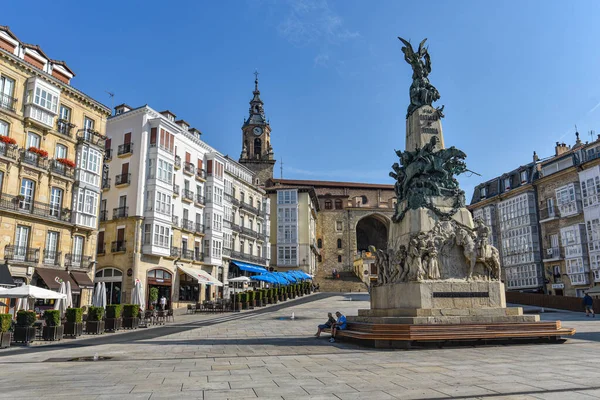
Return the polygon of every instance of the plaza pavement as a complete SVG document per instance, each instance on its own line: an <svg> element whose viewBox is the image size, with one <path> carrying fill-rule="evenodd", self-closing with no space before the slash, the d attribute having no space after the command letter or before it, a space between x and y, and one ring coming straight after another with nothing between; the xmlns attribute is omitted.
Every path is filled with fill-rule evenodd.
<svg viewBox="0 0 600 400"><path fill-rule="evenodd" d="M577 336L563 344L542 344L409 350L378 350L341 342L330 344L326 337L314 339L315 326L325 320L327 311L339 310L350 315L369 305L366 294L318 294L257 311L236 314L178 316L176 323L169 326L83 340L64 341L58 345L0 350L0 398L23 399L167 399L232 399L249 398L272 399L446 399L454 398L507 399L599 399L600 392L600 318L586 318L583 313L549 312L542 315L543 319L559 319L578 330ZM107 361L73 362L66 359L93 356L95 352L113 359ZM296 320L287 319L293 312Z"/></svg>

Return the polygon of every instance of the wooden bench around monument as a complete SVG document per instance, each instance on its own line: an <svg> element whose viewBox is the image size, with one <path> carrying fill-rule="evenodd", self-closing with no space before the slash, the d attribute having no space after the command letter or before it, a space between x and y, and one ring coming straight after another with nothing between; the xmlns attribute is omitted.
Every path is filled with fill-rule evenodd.
<svg viewBox="0 0 600 400"><path fill-rule="evenodd" d="M428 341L485 340L540 338L558 339L563 336L569 336L575 334L575 329L561 327L561 321L551 322L478 324L434 325L388 324L356 323L348 323L348 329L336 332L336 338L349 338L359 340L419 341Z"/></svg>

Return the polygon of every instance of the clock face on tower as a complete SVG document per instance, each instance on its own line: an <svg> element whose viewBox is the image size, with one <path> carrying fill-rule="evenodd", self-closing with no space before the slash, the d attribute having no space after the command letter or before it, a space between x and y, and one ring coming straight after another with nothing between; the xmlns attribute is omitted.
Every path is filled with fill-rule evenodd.
<svg viewBox="0 0 600 400"><path fill-rule="evenodd" d="M256 135L261 135L263 131L261 127L254 127L253 129L253 133Z"/></svg>

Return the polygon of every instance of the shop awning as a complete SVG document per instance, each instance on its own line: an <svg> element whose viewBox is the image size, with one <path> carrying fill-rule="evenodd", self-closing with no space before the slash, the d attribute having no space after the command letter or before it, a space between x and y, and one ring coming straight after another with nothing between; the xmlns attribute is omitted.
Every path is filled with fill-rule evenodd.
<svg viewBox="0 0 600 400"><path fill-rule="evenodd" d="M218 280L211 275L207 272L201 269L188 267L178 266L179 269L187 275L199 281L199 283L203 284L219 286L223 286L223 283Z"/></svg>
<svg viewBox="0 0 600 400"><path fill-rule="evenodd" d="M77 271L72 271L74 272L70 272L72 278L73 278L80 288L85 289L94 289L94 284L93 282L85 272Z"/></svg>
<svg viewBox="0 0 600 400"><path fill-rule="evenodd" d="M72 293L80 293L80 288L76 282L71 277L67 271L63 270L52 269L44 268L36 268L35 270L38 275L42 278L50 290L57 290L60 288L60 284L61 280L65 282L70 281L71 283L71 289Z"/></svg>
<svg viewBox="0 0 600 400"><path fill-rule="evenodd" d="M240 270L251 272L260 273L264 273L269 272L265 268L258 265L241 262L236 260L232 260L231 263L239 267Z"/></svg>
<svg viewBox="0 0 600 400"><path fill-rule="evenodd" d="M16 285L15 284L11 275L8 267L6 264L2 264L1 266L0 264L0 287L13 287Z"/></svg>

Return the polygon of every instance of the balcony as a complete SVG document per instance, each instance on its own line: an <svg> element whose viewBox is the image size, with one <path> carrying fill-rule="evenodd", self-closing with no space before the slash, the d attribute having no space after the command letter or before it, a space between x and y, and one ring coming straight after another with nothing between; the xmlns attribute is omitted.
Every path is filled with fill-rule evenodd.
<svg viewBox="0 0 600 400"><path fill-rule="evenodd" d="M205 232L205 228L203 224L199 223L196 223L195 226L195 232L201 234L203 234Z"/></svg>
<svg viewBox="0 0 600 400"><path fill-rule="evenodd" d="M127 185L131 184L130 183L131 174L129 172L128 174L124 174L116 175L115 180L115 186L117 187Z"/></svg>
<svg viewBox="0 0 600 400"><path fill-rule="evenodd" d="M9 96L5 94L0 93L0 108L3 109L13 112L15 112L16 105L17 99Z"/></svg>
<svg viewBox="0 0 600 400"><path fill-rule="evenodd" d="M106 210L100 210L99 214L99 218L100 222L104 222L108 220L108 211Z"/></svg>
<svg viewBox="0 0 600 400"><path fill-rule="evenodd" d="M84 144L82 143L94 145L102 148L104 150L105 146L106 137L98 132L92 129L80 129L77 133L77 140L79 144Z"/></svg>
<svg viewBox="0 0 600 400"><path fill-rule="evenodd" d="M240 204L240 208L248 211L255 214L259 214L260 210L257 208L247 203L243 202Z"/></svg>
<svg viewBox="0 0 600 400"><path fill-rule="evenodd" d="M68 209L62 209L58 204L35 202L21 195L16 196L5 194L0 194L0 210L16 212L36 216L45 219L55 220L65 222L70 222L71 216L71 211Z"/></svg>
<svg viewBox="0 0 600 400"><path fill-rule="evenodd" d="M102 243L98 243L97 249L96 253L98 254L96 255L105 255L106 251L106 245L103 241Z"/></svg>
<svg viewBox="0 0 600 400"><path fill-rule="evenodd" d="M112 155L113 157L112 150L113 149L105 149L105 153L104 158L105 161L109 161L112 160Z"/></svg>
<svg viewBox="0 0 600 400"><path fill-rule="evenodd" d="M173 215L172 218L172 226L177 227L178 227L179 223L179 219L178 216Z"/></svg>
<svg viewBox="0 0 600 400"><path fill-rule="evenodd" d="M43 157L37 153L28 150L24 150L21 154L21 163L27 164L34 167L44 170L47 170L49 167L49 161L47 157Z"/></svg>
<svg viewBox="0 0 600 400"><path fill-rule="evenodd" d="M117 153L118 157L125 157L131 155L133 152L133 143L129 142L131 143L128 143L122 144L118 146L118 151Z"/></svg>
<svg viewBox="0 0 600 400"><path fill-rule="evenodd" d="M231 257L231 251L232 253L231 249L227 248L223 248L222 251L222 255L226 257Z"/></svg>
<svg viewBox="0 0 600 400"><path fill-rule="evenodd" d="M229 224L231 225L231 229L235 232L239 232L238 233L242 231L242 227L232 222Z"/></svg>
<svg viewBox="0 0 600 400"><path fill-rule="evenodd" d="M246 253L235 251L231 251L231 258L232 258L259 264L266 265L267 261L266 258L261 257L252 255Z"/></svg>
<svg viewBox="0 0 600 400"><path fill-rule="evenodd" d="M183 200L187 201L191 201L190 202L194 200L194 194L192 191L185 189L183 189L182 192L182 196Z"/></svg>
<svg viewBox="0 0 600 400"><path fill-rule="evenodd" d="M50 250L46 250L46 248L43 252L43 261L42 261L44 265L56 267L60 267L60 261L62 252L58 251Z"/></svg>
<svg viewBox="0 0 600 400"><path fill-rule="evenodd" d="M205 205L205 197L203 195L197 194L195 198L195 204L201 205Z"/></svg>
<svg viewBox="0 0 600 400"><path fill-rule="evenodd" d="M194 261L197 261L202 262L204 259L204 253L199 251L199 249L195 249L194 254Z"/></svg>
<svg viewBox="0 0 600 400"><path fill-rule="evenodd" d="M196 179L203 181L207 180L206 179L206 172L204 169L198 168L196 170Z"/></svg>
<svg viewBox="0 0 600 400"><path fill-rule="evenodd" d="M66 120L62 119L58 119L57 122L57 126L56 131L60 134L66 137L71 138L73 137L72 128L76 127L75 126L75 125Z"/></svg>
<svg viewBox="0 0 600 400"><path fill-rule="evenodd" d="M40 250L38 249L21 246L7 245L5 247L5 260L9 261L18 262L38 264L39 260L39 256Z"/></svg>
<svg viewBox="0 0 600 400"><path fill-rule="evenodd" d="M52 160L50 163L50 172L57 175L70 179L74 179L74 169L71 167L60 162L56 160Z"/></svg>
<svg viewBox="0 0 600 400"><path fill-rule="evenodd" d="M188 231L193 232L194 232L195 229L194 222L188 219L182 219L181 228Z"/></svg>
<svg viewBox="0 0 600 400"><path fill-rule="evenodd" d="M190 260L194 260L194 252L193 250L183 249L181 252L181 258L183 259Z"/></svg>
<svg viewBox="0 0 600 400"><path fill-rule="evenodd" d="M2 142L0 142L0 157L1 157L12 160L12 161L16 161L18 154L18 148L17 146L13 144L9 144Z"/></svg>
<svg viewBox="0 0 600 400"><path fill-rule="evenodd" d="M179 196L180 192L180 188L179 185L174 184L173 187L173 196Z"/></svg>
<svg viewBox="0 0 600 400"><path fill-rule="evenodd" d="M223 224L224 228L231 229L231 221L229 220L224 219L223 222Z"/></svg>
<svg viewBox="0 0 600 400"><path fill-rule="evenodd" d="M125 252L126 250L126 241L113 241L111 244L111 251L112 253Z"/></svg>
<svg viewBox="0 0 600 400"><path fill-rule="evenodd" d="M254 238L258 238L258 233L250 229L251 228L242 227L241 229L241 233L244 235Z"/></svg>
<svg viewBox="0 0 600 400"><path fill-rule="evenodd" d="M171 246L170 251L170 256L173 257L180 257L181 253L181 249L179 247L175 247Z"/></svg>
<svg viewBox="0 0 600 400"><path fill-rule="evenodd" d="M582 203L580 199L576 198L575 200L558 205L558 207L561 217L564 217L573 216L581 213L583 209L582 208Z"/></svg>
<svg viewBox="0 0 600 400"><path fill-rule="evenodd" d="M128 207L127 206L123 207L113 208L113 219L126 218L128 217Z"/></svg>
<svg viewBox="0 0 600 400"><path fill-rule="evenodd" d="M176 155L174 159L174 168L177 170L181 168L181 157Z"/></svg>
<svg viewBox="0 0 600 400"><path fill-rule="evenodd" d="M559 260L563 258L563 256L560 251L560 247L549 247L545 249L545 251L543 260L544 262L549 261L554 261Z"/></svg>
<svg viewBox="0 0 600 400"><path fill-rule="evenodd" d="M71 268L86 269L90 269L93 260L92 256L87 256L80 254L69 253L65 255L65 266Z"/></svg>
<svg viewBox="0 0 600 400"><path fill-rule="evenodd" d="M185 163L184 164L184 173L190 175L194 175L195 173L195 168L193 163L189 163L187 162Z"/></svg>
<svg viewBox="0 0 600 400"><path fill-rule="evenodd" d="M102 190L106 190L110 189L111 183L111 179L109 178L103 178L102 181L101 186Z"/></svg>

